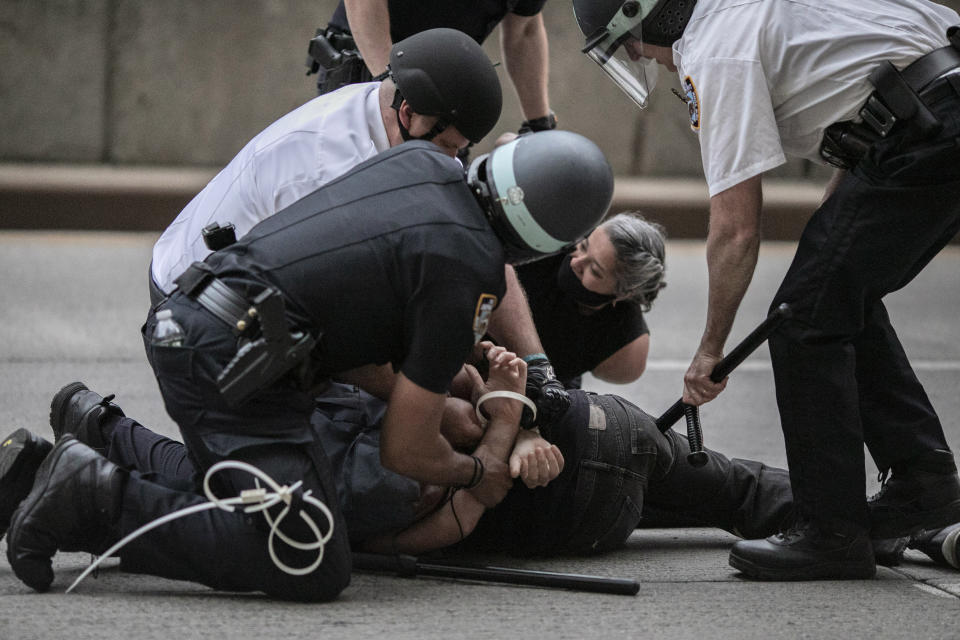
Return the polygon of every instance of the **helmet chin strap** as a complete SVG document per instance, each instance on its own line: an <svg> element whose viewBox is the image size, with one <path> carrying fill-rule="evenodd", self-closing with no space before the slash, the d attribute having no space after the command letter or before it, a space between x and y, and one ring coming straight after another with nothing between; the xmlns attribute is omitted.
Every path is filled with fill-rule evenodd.
<svg viewBox="0 0 960 640"><path fill-rule="evenodd" d="M433 127L426 133L420 136L412 136L408 128L404 125L400 116L400 108L404 99L398 88L395 92L393 101L391 107L397 112L397 122L401 136L404 141L417 140L431 141L448 127L450 123L446 121L443 117L439 117Z"/></svg>

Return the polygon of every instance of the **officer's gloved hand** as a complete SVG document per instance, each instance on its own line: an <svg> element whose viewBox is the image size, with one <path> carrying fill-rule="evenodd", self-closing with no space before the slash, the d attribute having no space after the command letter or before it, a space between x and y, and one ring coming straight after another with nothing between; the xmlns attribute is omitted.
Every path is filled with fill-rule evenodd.
<svg viewBox="0 0 960 640"><path fill-rule="evenodd" d="M527 363L527 375L525 393L537 406L537 416L534 424L532 413L525 407L521 423L524 427L547 426L551 424L566 412L570 405L571 400L562 383L556 377L552 366L545 354L539 353L526 356L522 359Z"/></svg>
<svg viewBox="0 0 960 640"><path fill-rule="evenodd" d="M524 121L518 131L520 135L531 133L556 129L557 125L557 118L552 111L545 116Z"/></svg>

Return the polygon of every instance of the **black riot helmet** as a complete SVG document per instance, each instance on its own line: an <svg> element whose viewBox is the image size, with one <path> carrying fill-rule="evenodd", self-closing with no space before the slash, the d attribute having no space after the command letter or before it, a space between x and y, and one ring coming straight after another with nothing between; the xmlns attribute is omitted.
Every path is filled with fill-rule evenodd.
<svg viewBox="0 0 960 640"><path fill-rule="evenodd" d="M493 65L478 43L461 31L447 28L436 28L420 32L394 44L390 54L388 72L397 87L398 94L393 107L398 108L401 100L405 99L414 111L420 114L438 117L438 126L424 139L429 139L443 130L446 126L453 125L471 142L476 143L492 130L500 116L502 105L501 86Z"/></svg>
<svg viewBox="0 0 960 640"><path fill-rule="evenodd" d="M617 85L641 107L645 107L648 95L656 83L656 62L646 59L633 60L622 47L629 39L649 44L668 47L681 37L694 10L697 0L573 0L574 13L581 31L587 39L583 51L600 66Z"/></svg>
<svg viewBox="0 0 960 640"><path fill-rule="evenodd" d="M585 236L601 222L611 202L613 189L612 170L600 149L586 137L568 131L550 130L521 136L477 158L470 164L467 180L487 214L491 225L504 246L508 264L521 264L559 252Z"/></svg>

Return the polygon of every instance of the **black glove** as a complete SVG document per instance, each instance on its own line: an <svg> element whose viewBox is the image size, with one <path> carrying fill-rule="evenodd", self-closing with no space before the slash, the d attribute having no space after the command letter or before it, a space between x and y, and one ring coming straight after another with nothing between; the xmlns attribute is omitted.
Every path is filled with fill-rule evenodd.
<svg viewBox="0 0 960 640"><path fill-rule="evenodd" d="M527 356L523 358L527 365L527 375L525 393L537 406L537 416L535 422L529 409L525 408L521 421L521 425L528 429L537 426L548 426L565 413L571 402L570 398L562 383L556 378L552 365L545 355L541 353Z"/></svg>
<svg viewBox="0 0 960 640"><path fill-rule="evenodd" d="M557 125L557 118L552 111L545 116L524 121L518 131L519 135L536 132L556 129Z"/></svg>

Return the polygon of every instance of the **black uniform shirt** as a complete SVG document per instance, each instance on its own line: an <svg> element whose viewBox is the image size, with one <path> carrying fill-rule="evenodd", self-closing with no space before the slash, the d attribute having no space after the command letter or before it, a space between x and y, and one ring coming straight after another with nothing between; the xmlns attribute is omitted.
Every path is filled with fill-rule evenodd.
<svg viewBox="0 0 960 640"><path fill-rule="evenodd" d="M453 28L465 33L481 44L509 12L524 16L533 16L540 12L546 0L389 0L388 7L391 30L391 40L395 42L428 29L442 27ZM329 23L345 31L349 31L344 5L341 0Z"/></svg>
<svg viewBox="0 0 960 640"><path fill-rule="evenodd" d="M329 375L363 365L391 363L413 382L433 392L443 393L485 328L485 321L505 292L503 249L464 179L461 165L430 143L415 141L385 151L254 227L243 239L206 259L217 275L250 299L269 284L283 291L291 326L323 334L316 353L318 372Z"/></svg>
<svg viewBox="0 0 960 640"><path fill-rule="evenodd" d="M577 304L557 287L557 273L565 253L516 267L517 274L527 294L534 321L543 346L560 380L566 382L591 370L622 347L649 331L638 303L620 302L614 306L609 305L590 315L582 315Z"/></svg>

